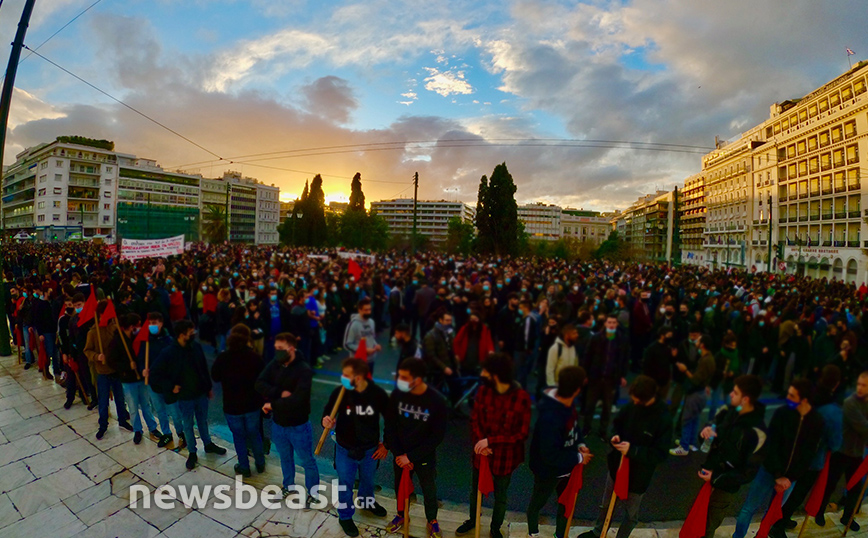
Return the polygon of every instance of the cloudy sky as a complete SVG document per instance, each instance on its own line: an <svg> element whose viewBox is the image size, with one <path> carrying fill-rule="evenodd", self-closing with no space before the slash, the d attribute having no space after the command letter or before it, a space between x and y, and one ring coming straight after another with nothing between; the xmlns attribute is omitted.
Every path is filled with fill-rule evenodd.
<svg viewBox="0 0 868 538"><path fill-rule="evenodd" d="M672 187L699 170L701 149L713 146L715 135L728 139L766 118L770 103L803 95L847 69L846 46L856 51L856 59L868 58L868 11L863 0L714 1L706 0L635 0L626 2L419 0L314 1L298 0L103 0L40 49L41 54L209 150L205 151L144 119L34 55L20 64L3 163L10 164L21 149L68 133L115 140L117 150L155 159L162 165L217 176L229 168L276 185L295 196L314 173L322 173L329 200L347 195L351 176L360 171L368 201L412 195L411 174L420 173L420 198L475 201L479 178L504 160L515 178L519 202L539 201L600 210L624 207L645 192ZM38 0L26 42L34 48L96 0ZM0 9L0 61L4 64L24 0L5 0ZM631 149L592 141L631 141L637 147L678 150Z"/></svg>

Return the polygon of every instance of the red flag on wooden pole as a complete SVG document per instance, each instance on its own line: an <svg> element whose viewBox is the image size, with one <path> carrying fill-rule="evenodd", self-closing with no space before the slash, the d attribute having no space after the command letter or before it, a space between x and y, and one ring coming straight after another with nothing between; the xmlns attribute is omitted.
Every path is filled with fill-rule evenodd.
<svg viewBox="0 0 868 538"><path fill-rule="evenodd" d="M756 538L767 538L772 526L780 520L783 516L782 511L782 507L784 491L777 492L772 500L771 504L762 521L759 529L756 535Z"/></svg>
<svg viewBox="0 0 868 538"><path fill-rule="evenodd" d="M95 317L97 302L96 292L91 284L91 291L85 303L81 313L78 316L78 326L80 327Z"/></svg>
<svg viewBox="0 0 868 538"><path fill-rule="evenodd" d="M708 509L712 488L710 481L704 484L696 498L686 519L679 534L679 538L702 538L706 533Z"/></svg>
<svg viewBox="0 0 868 538"><path fill-rule="evenodd" d="M106 327L111 319L116 319L117 317L113 302L109 297L107 301L106 307L103 314L100 316L99 323L99 327Z"/></svg>
<svg viewBox="0 0 868 538"><path fill-rule="evenodd" d="M399 510L403 510L406 505L406 502L414 490L413 482L410 476L410 469L408 465L402 469L402 474L397 495L397 505ZM405 513L404 516L405 518L409 515Z"/></svg>
<svg viewBox="0 0 868 538"><path fill-rule="evenodd" d="M866 457L849 480L846 485L846 489L849 490L856 486L865 476L868 471L868 457Z"/></svg>
<svg viewBox="0 0 868 538"><path fill-rule="evenodd" d="M150 333L149 329L150 323L146 323L146 324L142 326L132 344L133 350L136 355L138 355L141 345L149 340Z"/></svg>
<svg viewBox="0 0 868 538"><path fill-rule="evenodd" d="M625 456L618 470L615 481L614 487L614 491L620 500L626 500L628 496L629 480L629 459Z"/></svg>
<svg viewBox="0 0 868 538"><path fill-rule="evenodd" d="M354 279L357 283L360 280L362 271L361 272L361 268L355 260L350 259L348 263L348 272Z"/></svg>
<svg viewBox="0 0 868 538"><path fill-rule="evenodd" d="M563 505L566 511L569 511L570 505L575 499L578 493L581 489L583 485L583 464L577 464L570 473L570 477L567 486L558 498L558 503Z"/></svg>
<svg viewBox="0 0 868 538"><path fill-rule="evenodd" d="M805 510L808 515L815 518L820 511L828 479L830 457L831 453L827 452L824 466L813 487L807 502L805 505Z"/></svg>
<svg viewBox="0 0 868 538"><path fill-rule="evenodd" d="M491 473L489 461L487 456L481 455L479 462L479 470L478 491L484 495L494 492L494 486L492 473Z"/></svg>

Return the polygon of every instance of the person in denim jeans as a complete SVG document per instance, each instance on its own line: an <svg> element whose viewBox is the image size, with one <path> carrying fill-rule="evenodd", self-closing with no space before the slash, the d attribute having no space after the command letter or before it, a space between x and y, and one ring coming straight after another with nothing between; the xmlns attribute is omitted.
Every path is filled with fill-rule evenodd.
<svg viewBox="0 0 868 538"><path fill-rule="evenodd" d="M259 429L259 415L262 404L262 398L255 390L254 385L264 366L263 359L251 348L249 328L240 324L232 332L227 340L227 351L218 355L212 367L211 374L213 381L222 383L223 407L226 420L232 434L238 461L234 468L236 473L248 478L251 474L248 456L248 447L252 450L258 474L265 471L265 461L262 438Z"/></svg>
<svg viewBox="0 0 868 538"><path fill-rule="evenodd" d="M162 367L159 362L162 351L171 345L173 341L163 327L163 315L158 312L150 312L147 316L147 323L140 331L147 331L144 335L140 333L132 344L137 357L137 362L142 365L148 364L150 368L142 369L142 375L146 382L151 408L159 423L160 431L163 435L159 438L157 446L162 448L172 443L173 437L169 421L170 415L175 426L175 430L178 434L180 441L176 448L186 448L186 443L182 418L177 401L167 404L166 393L171 391L173 387L165 387L160 383L160 379L151 379L151 370L158 370Z"/></svg>
<svg viewBox="0 0 868 538"><path fill-rule="evenodd" d="M367 362L359 358L347 358L342 365L341 386L333 391L323 411L322 424L326 431L335 428L336 439L335 452L335 466L340 487L337 508L340 526L349 537L359 536L359 532L352 519L355 512L353 501L354 482L357 476L359 480L357 500L361 509L379 517L387 516L386 509L376 503L374 496L374 478L378 461L384 459L388 452L380 438L380 419L387 411L389 401L385 390L368 381L369 369ZM330 415L342 390L344 394L339 412L333 420Z"/></svg>
<svg viewBox="0 0 868 538"><path fill-rule="evenodd" d="M283 496L289 495L295 480L295 455L299 458L305 472L305 485L308 491L307 502L308 506L314 502L310 492L320 481L318 468L313 454L312 426L309 420L311 388L313 372L303 354L297 350L298 340L292 333L281 333L275 336L275 357L266 367L257 380L255 385L256 391L268 400L261 408L267 413L273 413L273 422L271 440L279 452L283 477Z"/></svg>
<svg viewBox="0 0 868 538"><path fill-rule="evenodd" d="M221 455L226 454L226 449L213 443L208 428L208 400L213 397L212 384L203 350L200 344L194 341L195 335L195 326L188 320L178 320L174 326L176 341L162 352L159 360L161 369L151 373L173 388L169 392L165 392L166 403L171 404L177 401L181 410L185 438L189 455L186 464L187 470L192 470L198 462L196 440L193 431L194 417L205 452Z"/></svg>

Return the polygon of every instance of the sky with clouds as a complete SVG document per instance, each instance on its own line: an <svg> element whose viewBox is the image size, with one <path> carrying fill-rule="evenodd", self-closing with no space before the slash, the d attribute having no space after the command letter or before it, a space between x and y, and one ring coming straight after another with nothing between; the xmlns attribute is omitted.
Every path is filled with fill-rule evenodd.
<svg viewBox="0 0 868 538"><path fill-rule="evenodd" d="M329 200L348 195L351 176L360 171L367 200L412 196L411 175L420 173L420 198L475 201L479 178L505 160L516 181L518 202L540 201L603 211L625 207L643 193L672 187L699 170L702 151L766 119L771 103L805 94L848 69L845 48L854 49L857 59L868 58L868 11L863 0L760 2L752 1L668 0L596 1L348 0L103 0L41 48L39 53L220 156L223 161L133 113L34 55L20 64L9 125L4 165L24 148L68 133L115 140L117 150L157 160L162 165L217 177L228 168L276 185L295 196L314 173L321 173ZM34 48L95 0L37 0L26 43ZM0 12L0 42L10 43L25 0L4 0ZM672 151L650 151L649 144L671 144ZM591 141L631 141L633 148ZM6 65L9 51L5 44L0 59Z"/></svg>

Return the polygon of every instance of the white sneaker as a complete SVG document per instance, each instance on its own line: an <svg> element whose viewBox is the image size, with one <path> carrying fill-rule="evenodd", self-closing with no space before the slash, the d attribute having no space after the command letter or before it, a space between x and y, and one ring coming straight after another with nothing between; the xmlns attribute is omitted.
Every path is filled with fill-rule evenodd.
<svg viewBox="0 0 868 538"><path fill-rule="evenodd" d="M689 453L689 451L680 446L677 447L669 450L670 455L677 456L687 456Z"/></svg>
<svg viewBox="0 0 868 538"><path fill-rule="evenodd" d="M528 536L528 538L539 538L539 533L529 533Z"/></svg>
<svg viewBox="0 0 868 538"><path fill-rule="evenodd" d="M698 448L694 445L690 445L689 448L690 452L697 452L698 450Z"/></svg>

